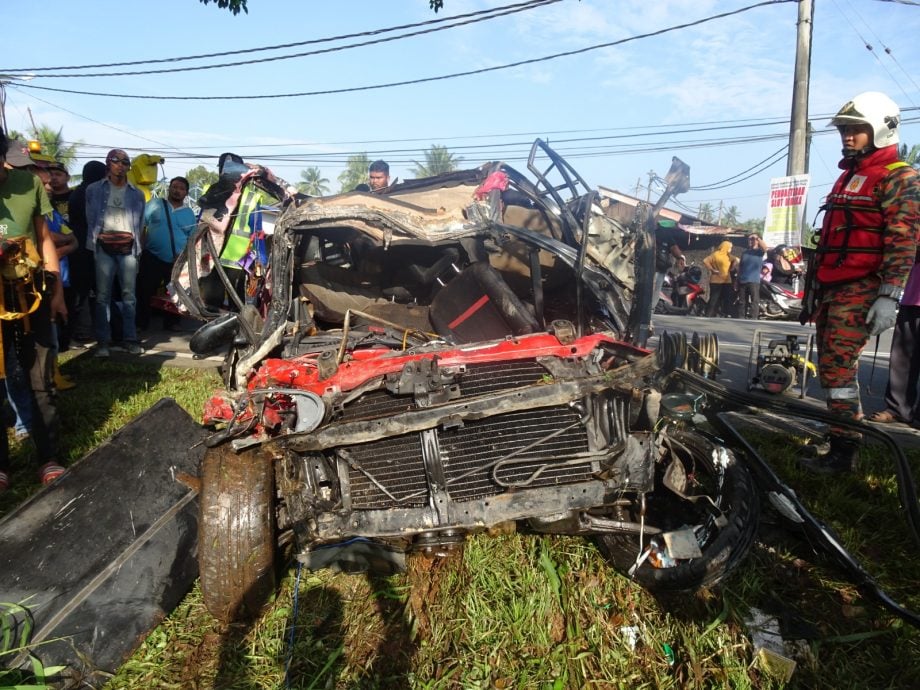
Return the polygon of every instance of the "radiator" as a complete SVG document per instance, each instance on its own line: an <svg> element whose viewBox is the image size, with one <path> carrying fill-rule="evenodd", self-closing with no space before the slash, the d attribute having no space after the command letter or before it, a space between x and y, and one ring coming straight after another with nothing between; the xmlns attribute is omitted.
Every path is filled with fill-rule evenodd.
<svg viewBox="0 0 920 690"><path fill-rule="evenodd" d="M511 484L514 488L541 487L585 481L592 477L591 462L554 467L550 466L588 450L587 435L577 413L568 406L517 411L481 420L467 420L461 428L436 430L436 460L442 467L447 492L454 501L468 501L505 492ZM354 462L347 476L353 508L419 507L428 503L428 486L423 459L421 434L413 433L348 447L347 452ZM517 361L470 366L460 381L461 396L479 395L536 383L548 372L535 361ZM349 419L399 412L412 407L411 399L392 395L384 391L374 391L346 406L343 416ZM515 456L496 467L495 462L516 451ZM569 426L565 431L549 438L544 437ZM551 464L536 476L536 471L547 463Z"/></svg>

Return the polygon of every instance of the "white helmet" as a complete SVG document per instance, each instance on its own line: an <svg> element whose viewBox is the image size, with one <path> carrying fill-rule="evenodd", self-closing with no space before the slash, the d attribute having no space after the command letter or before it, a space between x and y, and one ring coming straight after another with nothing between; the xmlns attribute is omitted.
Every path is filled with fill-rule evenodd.
<svg viewBox="0 0 920 690"><path fill-rule="evenodd" d="M859 94L844 105L832 119L829 126L841 126L857 124L864 124L869 125L873 132L873 143L876 149L899 143L898 128L900 121L900 110L896 103L883 93L870 91Z"/></svg>

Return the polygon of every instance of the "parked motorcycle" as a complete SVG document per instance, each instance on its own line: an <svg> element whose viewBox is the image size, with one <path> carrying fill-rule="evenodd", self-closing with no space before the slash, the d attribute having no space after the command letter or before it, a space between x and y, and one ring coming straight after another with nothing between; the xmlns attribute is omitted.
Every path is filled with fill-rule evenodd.
<svg viewBox="0 0 920 690"><path fill-rule="evenodd" d="M802 308L802 292L796 293L780 284L761 280L760 290L760 318L768 320L792 320L797 319Z"/></svg>
<svg viewBox="0 0 920 690"><path fill-rule="evenodd" d="M700 296L706 291L701 284L702 278L702 271L699 266L692 265L684 268L678 275L673 277L669 274L665 280L654 313L677 315L701 315L705 310L705 299Z"/></svg>

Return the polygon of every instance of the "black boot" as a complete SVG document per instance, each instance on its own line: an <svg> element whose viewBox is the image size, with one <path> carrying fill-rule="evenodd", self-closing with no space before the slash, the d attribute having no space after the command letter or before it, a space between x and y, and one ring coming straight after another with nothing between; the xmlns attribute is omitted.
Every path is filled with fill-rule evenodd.
<svg viewBox="0 0 920 690"><path fill-rule="evenodd" d="M800 458L800 464L804 469L821 474L840 474L854 471L857 463L859 448L861 443L860 439L855 439L836 436L830 439L830 450L826 455L813 458Z"/></svg>

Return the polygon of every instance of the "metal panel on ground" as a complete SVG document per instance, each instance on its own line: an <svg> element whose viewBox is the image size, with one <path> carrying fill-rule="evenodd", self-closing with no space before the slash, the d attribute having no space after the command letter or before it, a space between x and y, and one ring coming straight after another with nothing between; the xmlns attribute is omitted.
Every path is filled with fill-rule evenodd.
<svg viewBox="0 0 920 690"><path fill-rule="evenodd" d="M106 674L115 671L149 633L180 601L197 578L197 492L175 479L180 472L195 475L204 449L200 442L207 432L172 400L166 397L78 462L54 484L45 488L0 521L0 601L24 606L35 620L30 651L46 665L68 665L68 674L93 687L104 684ZM0 660L4 666L18 667L26 658Z"/></svg>

